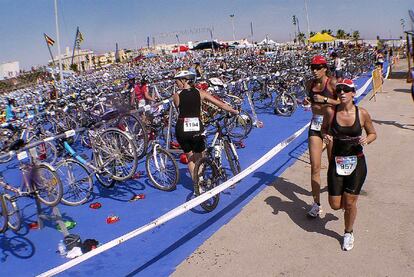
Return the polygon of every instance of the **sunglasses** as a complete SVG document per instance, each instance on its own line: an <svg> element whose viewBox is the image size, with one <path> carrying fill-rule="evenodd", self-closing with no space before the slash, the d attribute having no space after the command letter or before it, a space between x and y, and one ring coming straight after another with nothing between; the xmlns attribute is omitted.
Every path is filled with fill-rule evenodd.
<svg viewBox="0 0 414 277"><path fill-rule="evenodd" d="M314 70L320 70L324 68L326 68L326 66L321 64L311 64L310 69L311 67L312 72Z"/></svg>
<svg viewBox="0 0 414 277"><path fill-rule="evenodd" d="M342 91L346 93L353 92L354 92L354 88L348 87L350 86L342 85L337 85L336 88L336 92L338 93L342 92Z"/></svg>

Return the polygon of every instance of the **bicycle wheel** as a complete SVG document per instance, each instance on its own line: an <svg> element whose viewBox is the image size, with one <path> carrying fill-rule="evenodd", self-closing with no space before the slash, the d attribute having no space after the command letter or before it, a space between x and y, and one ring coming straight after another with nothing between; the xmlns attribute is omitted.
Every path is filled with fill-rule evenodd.
<svg viewBox="0 0 414 277"><path fill-rule="evenodd" d="M210 190L219 185L219 178L217 170L215 166L209 158L203 157L195 163L194 174L195 172L194 192L196 196L198 196ZM219 202L219 194L214 196L199 205L206 211L210 212L214 210L217 206Z"/></svg>
<svg viewBox="0 0 414 277"><path fill-rule="evenodd" d="M273 96L271 92L264 92L260 90L257 90L252 93L252 100L254 104L255 108L260 109L265 109L271 107L273 103Z"/></svg>
<svg viewBox="0 0 414 277"><path fill-rule="evenodd" d="M138 163L138 159L135 144L129 135L115 128L109 128L101 133L99 136L98 141L93 144L95 161L98 167L102 169L113 179L117 181L123 181L132 177L136 170Z"/></svg>
<svg viewBox="0 0 414 277"><path fill-rule="evenodd" d="M62 183L63 189L63 195L61 201L63 204L71 206L76 206L84 204L89 198L92 192L93 188L93 181L88 170L83 164L76 160L70 159L66 159L59 162L56 167L56 171Z"/></svg>
<svg viewBox="0 0 414 277"><path fill-rule="evenodd" d="M148 153L146 157L146 170L149 178L155 187L161 190L166 191L172 191L176 189L176 184L178 183L179 175L179 171L178 166L173 156L167 151L159 146Z"/></svg>
<svg viewBox="0 0 414 277"><path fill-rule="evenodd" d="M289 116L294 113L297 107L297 103L295 97L289 94L285 93L283 93L276 98L275 103L275 112L283 116Z"/></svg>
<svg viewBox="0 0 414 277"><path fill-rule="evenodd" d="M56 206L60 202L62 198L63 192L62 184L59 177L55 171L51 167L46 164L38 164L32 169L31 184L39 201L48 206Z"/></svg>
<svg viewBox="0 0 414 277"><path fill-rule="evenodd" d="M10 195L6 194L4 196L4 200L6 207L8 219L8 226L11 230L16 231L20 230L22 221L20 211L15 200L10 196Z"/></svg>
<svg viewBox="0 0 414 277"><path fill-rule="evenodd" d="M0 129L0 152L4 151L4 153L3 154L8 151L8 147L10 142L10 140L13 136L14 133L10 130L5 128L1 128L3 129ZM2 159L0 159L0 163L4 163L9 162L12 158L12 156L10 155Z"/></svg>
<svg viewBox="0 0 414 277"><path fill-rule="evenodd" d="M242 139L247 137L251 130L253 125L253 121L250 116L247 112L242 110L239 114L229 119L225 118L225 125L229 135L234 138Z"/></svg>
<svg viewBox="0 0 414 277"><path fill-rule="evenodd" d="M6 231L8 224L8 217L7 208L5 203L4 196L3 194L0 194L0 233L2 233Z"/></svg>
<svg viewBox="0 0 414 277"><path fill-rule="evenodd" d="M148 144L148 138L146 130L144 125L138 117L132 114L123 114L118 121L118 128L122 131L129 133L133 138L136 145L138 160L145 156Z"/></svg>
<svg viewBox="0 0 414 277"><path fill-rule="evenodd" d="M231 170L234 176L241 172L241 168L240 164L235 147L226 140L224 140L224 148L227 160L228 160L230 167Z"/></svg>
<svg viewBox="0 0 414 277"><path fill-rule="evenodd" d="M42 143L35 147L36 155L35 159L39 162L43 162L51 164L54 164L56 161L58 154L57 155L57 150L54 144L49 141Z"/></svg>

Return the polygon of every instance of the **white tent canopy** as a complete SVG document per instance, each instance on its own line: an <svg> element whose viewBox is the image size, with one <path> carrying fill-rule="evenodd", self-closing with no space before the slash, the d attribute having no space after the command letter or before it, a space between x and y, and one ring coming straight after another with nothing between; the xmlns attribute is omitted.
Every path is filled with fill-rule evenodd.
<svg viewBox="0 0 414 277"><path fill-rule="evenodd" d="M271 39L270 40L267 36L266 38L262 40L262 41L257 44L260 45L278 45L280 44L276 42Z"/></svg>

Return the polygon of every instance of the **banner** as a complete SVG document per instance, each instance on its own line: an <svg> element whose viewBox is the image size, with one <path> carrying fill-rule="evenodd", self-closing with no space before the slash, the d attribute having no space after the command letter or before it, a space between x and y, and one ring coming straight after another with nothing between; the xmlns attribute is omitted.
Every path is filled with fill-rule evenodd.
<svg viewBox="0 0 414 277"><path fill-rule="evenodd" d="M383 84L382 77L382 69L379 67L377 67L372 73L373 93L371 97L368 99L370 100L375 97L377 92L379 91L382 92L382 82Z"/></svg>

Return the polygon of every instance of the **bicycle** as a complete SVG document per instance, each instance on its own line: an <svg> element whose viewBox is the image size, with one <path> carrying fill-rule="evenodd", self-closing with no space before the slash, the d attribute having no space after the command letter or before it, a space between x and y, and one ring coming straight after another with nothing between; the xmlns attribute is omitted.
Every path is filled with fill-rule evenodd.
<svg viewBox="0 0 414 277"><path fill-rule="evenodd" d="M233 175L237 175L241 171L241 167L236 149L229 134L224 132L224 129L219 122L224 119L224 115L219 118L215 118L215 125L217 130L209 147L207 148L206 155L196 162L194 170L195 174L194 179L194 192L196 196L198 196L218 186L221 181L227 181L227 175L225 169L222 165L222 152L224 148L224 151ZM208 212L212 211L217 207L219 200L219 193L201 204L201 207Z"/></svg>
<svg viewBox="0 0 414 277"><path fill-rule="evenodd" d="M22 173L22 183L20 187L16 188L5 181L0 174L0 185L6 192L0 195L2 212L1 215L0 232L4 232L8 228L18 232L21 226L21 215L16 200L20 197L31 197L48 206L53 207L57 205L62 200L63 189L61 181L54 168L49 163L36 163L36 159L33 158L33 148L22 148L23 144L23 140L18 140L10 146L11 152L2 156L8 155L12 156L16 155L19 162L19 168ZM30 157L30 163L24 163L23 161ZM38 142L31 145L33 147L42 142ZM19 153L13 152L18 150L21 149ZM29 149L29 155L25 150Z"/></svg>
<svg viewBox="0 0 414 277"><path fill-rule="evenodd" d="M94 174L98 181L103 187L110 188L114 186L117 181L123 181L132 177L136 170L138 163L137 151L132 137L126 133L114 128L109 128L100 132L89 130L88 132L91 139L91 145L94 164L87 161L82 157L71 147L66 140L63 144L65 150L75 159L63 159L56 165L56 170L62 180L63 190L62 203L66 205L73 206L84 204L89 198L92 192L93 186L92 175Z"/></svg>

